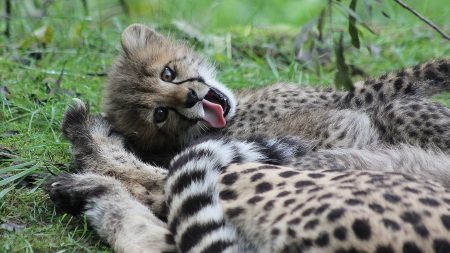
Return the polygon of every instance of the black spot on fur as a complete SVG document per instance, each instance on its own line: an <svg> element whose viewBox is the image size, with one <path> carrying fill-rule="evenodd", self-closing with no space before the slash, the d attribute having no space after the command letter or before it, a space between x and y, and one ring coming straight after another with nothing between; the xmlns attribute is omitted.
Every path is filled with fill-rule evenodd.
<svg viewBox="0 0 450 253"><path fill-rule="evenodd" d="M333 209L329 212L327 216L328 220L332 222L336 221L342 217L345 213L345 209L343 208L339 208L337 209Z"/></svg>
<svg viewBox="0 0 450 253"><path fill-rule="evenodd" d="M342 179L351 175L351 173L346 173L342 174L338 176L334 177L329 180L333 181L336 181Z"/></svg>
<svg viewBox="0 0 450 253"><path fill-rule="evenodd" d="M314 213L315 215L319 215L323 213L326 209L327 210L330 205L327 203L326 203L322 205L316 209Z"/></svg>
<svg viewBox="0 0 450 253"><path fill-rule="evenodd" d="M235 183L237 180L239 176L237 176L239 175L235 172L228 174L224 176L223 177L221 182L224 184L229 186Z"/></svg>
<svg viewBox="0 0 450 253"><path fill-rule="evenodd" d="M324 177L324 174L320 173L309 173L308 176L315 179Z"/></svg>
<svg viewBox="0 0 450 253"><path fill-rule="evenodd" d="M363 240L369 240L371 236L371 230L370 225L368 220L364 219L355 219L355 220L352 225L352 228L354 233L358 239Z"/></svg>
<svg viewBox="0 0 450 253"><path fill-rule="evenodd" d="M321 200L327 199L333 197L333 194L331 193L327 193L323 195L318 198L319 202ZM450 199L449 201L449 206L450 204Z"/></svg>
<svg viewBox="0 0 450 253"><path fill-rule="evenodd" d="M257 193L261 193L266 192L272 190L273 187L272 184L271 184L267 182L261 182L263 183L259 183L256 187L256 188L255 192Z"/></svg>
<svg viewBox="0 0 450 253"><path fill-rule="evenodd" d="M279 176L284 178L288 178L295 175L299 174L299 172L290 170L289 171L285 171L280 173Z"/></svg>
<svg viewBox="0 0 450 253"><path fill-rule="evenodd" d="M401 199L400 197L394 194L386 193L384 194L383 195L383 196L388 202L395 203L399 202Z"/></svg>
<svg viewBox="0 0 450 253"><path fill-rule="evenodd" d="M442 223L447 230L450 231L450 215L441 215L441 219Z"/></svg>
<svg viewBox="0 0 450 253"><path fill-rule="evenodd" d="M446 62L442 63L438 66L437 70L438 68L438 71L445 73L450 73L450 64L448 63L444 63Z"/></svg>
<svg viewBox="0 0 450 253"><path fill-rule="evenodd" d="M416 93L416 89L414 87L412 83L409 83L405 89L404 90L404 94L406 94L411 95Z"/></svg>
<svg viewBox="0 0 450 253"><path fill-rule="evenodd" d="M329 237L328 233L324 232L320 232L318 236L315 241L315 244L320 247L326 247L329 243Z"/></svg>
<svg viewBox="0 0 450 253"><path fill-rule="evenodd" d="M278 228L273 228L271 231L271 235L274 236L275 236L279 235L280 231Z"/></svg>
<svg viewBox="0 0 450 253"><path fill-rule="evenodd" d="M314 186L316 184L312 181L308 180L302 180L295 183L295 185L296 188L301 188L310 186Z"/></svg>
<svg viewBox="0 0 450 253"><path fill-rule="evenodd" d="M404 242L403 249L403 253L425 253L413 242L406 242L405 244Z"/></svg>
<svg viewBox="0 0 450 253"><path fill-rule="evenodd" d="M287 191L283 191L279 193L276 197L278 198L279 197L283 197L288 195L292 192Z"/></svg>
<svg viewBox="0 0 450 253"><path fill-rule="evenodd" d="M292 204L297 200L295 199L289 199L285 201L283 205L285 206L283 207L287 207Z"/></svg>
<svg viewBox="0 0 450 253"><path fill-rule="evenodd" d="M419 201L423 204L428 206L435 207L439 206L441 204L436 200L432 198L426 197L424 198L419 198Z"/></svg>
<svg viewBox="0 0 450 253"><path fill-rule="evenodd" d="M409 223L414 224L419 223L421 220L421 218L419 214L413 211L406 211L408 212L404 212L401 216L402 220Z"/></svg>
<svg viewBox="0 0 450 253"><path fill-rule="evenodd" d="M398 91L402 88L403 82L404 81L400 78L397 78L394 83L394 87L396 91Z"/></svg>
<svg viewBox="0 0 450 253"><path fill-rule="evenodd" d="M251 198L247 201L247 203L252 204L256 204L256 203L261 201L261 200L264 198L258 195L256 196L255 196Z"/></svg>
<svg viewBox="0 0 450 253"><path fill-rule="evenodd" d="M347 204L353 206L357 205L361 205L365 203L362 200L353 198L352 199L348 199L344 202Z"/></svg>
<svg viewBox="0 0 450 253"><path fill-rule="evenodd" d="M340 226L336 228L335 229L333 233L334 237L339 240L342 241L346 240L347 236L347 228L343 226Z"/></svg>
<svg viewBox="0 0 450 253"><path fill-rule="evenodd" d="M245 209L241 207L237 207L235 208L231 208L226 211L226 214L230 219L235 217L245 212Z"/></svg>
<svg viewBox="0 0 450 253"><path fill-rule="evenodd" d="M309 221L304 225L304 230L312 230L319 225L319 220L317 219L313 219Z"/></svg>
<svg viewBox="0 0 450 253"><path fill-rule="evenodd" d="M308 208L302 212L302 215L303 217L308 216L312 213L314 213L312 212L316 209L313 207L309 207L311 208Z"/></svg>
<svg viewBox="0 0 450 253"><path fill-rule="evenodd" d="M292 238L296 238L296 233L293 229L289 228L287 230L287 234Z"/></svg>
<svg viewBox="0 0 450 253"><path fill-rule="evenodd" d="M370 205L369 203L369 208L375 212L380 214L384 212L384 208L380 205L376 203L371 203Z"/></svg>
<svg viewBox="0 0 450 253"><path fill-rule="evenodd" d="M435 253L445 253L450 252L450 244L448 240L446 239L435 239L433 242L433 248Z"/></svg>
<svg viewBox="0 0 450 253"><path fill-rule="evenodd" d="M274 202L274 200L271 200L269 201L265 204L263 208L265 211L269 211L273 209L274 205L275 200Z"/></svg>
<svg viewBox="0 0 450 253"><path fill-rule="evenodd" d="M383 218L382 221L384 225L387 229L392 229L390 230L396 231L400 230L400 225L396 222L392 220L387 218Z"/></svg>
<svg viewBox="0 0 450 253"><path fill-rule="evenodd" d="M219 194L220 198L221 199L226 201L227 200L235 200L238 196L236 192L232 190L228 189L224 189L226 190L222 190Z"/></svg>
<svg viewBox="0 0 450 253"><path fill-rule="evenodd" d="M390 245L384 246L386 245L378 245L376 249L375 253L395 253L391 246Z"/></svg>
<svg viewBox="0 0 450 253"><path fill-rule="evenodd" d="M411 103L410 108L415 111L419 111L422 107L421 105L417 104L412 104Z"/></svg>
<svg viewBox="0 0 450 253"><path fill-rule="evenodd" d="M298 225L301 221L301 219L299 218L295 218L293 219L289 221L288 220L288 225Z"/></svg>
<svg viewBox="0 0 450 253"><path fill-rule="evenodd" d="M414 225L414 229L417 234L423 238L427 238L429 236L429 232L427 228L422 224L416 224L418 225Z"/></svg>
<svg viewBox="0 0 450 253"><path fill-rule="evenodd" d="M254 182L264 177L264 174L262 173L256 173L252 175L250 179L253 183Z"/></svg>
<svg viewBox="0 0 450 253"><path fill-rule="evenodd" d="M373 95L370 93L366 93L365 96L365 100L366 104L371 104L373 100Z"/></svg>
<svg viewBox="0 0 450 253"><path fill-rule="evenodd" d="M373 87L375 91L379 91L383 86L383 83L381 82L377 82L379 83L376 83Z"/></svg>
<svg viewBox="0 0 450 253"><path fill-rule="evenodd" d="M340 248L333 252L336 253L366 253L368 252L364 250L360 250L353 247L351 247L347 249Z"/></svg>

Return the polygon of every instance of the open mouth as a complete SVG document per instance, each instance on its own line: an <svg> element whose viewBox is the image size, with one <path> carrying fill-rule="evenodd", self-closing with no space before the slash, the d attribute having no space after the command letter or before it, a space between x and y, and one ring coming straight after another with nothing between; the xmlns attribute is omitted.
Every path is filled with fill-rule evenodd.
<svg viewBox="0 0 450 253"><path fill-rule="evenodd" d="M205 114L204 119L211 127L216 128L223 128L226 124L225 116L230 112L230 106L228 97L217 89L211 87L207 94L202 101L203 106Z"/></svg>
<svg viewBox="0 0 450 253"><path fill-rule="evenodd" d="M210 102L215 104L219 104L222 108L223 112L223 116L227 116L230 110L230 106L229 101L227 96L218 90L212 87L211 87L204 99Z"/></svg>

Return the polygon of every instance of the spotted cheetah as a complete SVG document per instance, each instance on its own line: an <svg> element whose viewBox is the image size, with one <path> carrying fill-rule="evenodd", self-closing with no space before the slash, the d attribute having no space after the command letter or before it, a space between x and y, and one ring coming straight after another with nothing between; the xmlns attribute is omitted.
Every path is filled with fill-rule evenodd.
<svg viewBox="0 0 450 253"><path fill-rule="evenodd" d="M150 209L134 198L123 183L114 178L91 173L65 174L55 177L48 183L47 188L53 201L64 210L73 214L84 213L95 230L118 252L327 252L362 252L366 253L399 252L450 252L450 191L438 182L418 176L416 172L449 170L450 166L450 157L440 152L428 152L414 146L404 145L394 148L367 150L356 149L314 150L309 140L293 137L238 140L227 137L217 137L199 141L183 151L172 160L167 170L154 171L165 179L163 197L158 199L167 209L167 223L161 222ZM85 149L91 153L91 158L115 166L134 166L137 171L155 170L153 166L141 162L125 148L123 137L111 131L111 126L104 118L89 116L85 107L80 103L68 110L72 132L76 150Z"/></svg>
<svg viewBox="0 0 450 253"><path fill-rule="evenodd" d="M146 162L155 165L152 170L163 171L172 157L186 145L207 134L226 135L242 139L260 134L269 137L298 136L309 140L315 149L332 148L358 148L397 145L404 143L426 148L437 148L448 154L450 150L450 109L429 100L426 96L444 90L450 90L450 59L426 63L358 83L351 92L309 88L290 84L277 84L258 89L239 91L234 94L216 80L213 66L182 43L171 40L143 25L131 25L122 34L122 54L111 70L104 94L104 111L114 130L126 137L126 147L138 155L136 163ZM161 193L163 182L158 182L161 178L160 174L147 173L143 170L136 171L134 166L121 165L122 157L107 155L117 162L102 161L98 164L98 159L91 159L91 153L83 149L77 150L84 142L72 137L71 118L66 117L62 126L65 136L73 143L76 168L119 178L137 199L157 210L156 199L162 194L151 195L158 186ZM447 180L445 170L440 175L434 171L432 177L442 181ZM108 149L99 152L114 152Z"/></svg>
<svg viewBox="0 0 450 253"><path fill-rule="evenodd" d="M134 24L125 29L121 37L122 53L110 71L103 98L105 114L117 131L126 137L129 147L146 162L165 167L173 156L193 140L208 133L224 134L240 138L257 134L274 137L293 135L315 141L316 148L343 148L405 143L427 148L438 148L446 152L450 152L450 109L429 100L425 97L450 88L450 60L434 61L357 83L350 92L305 87L289 84L276 84L262 88L240 91L232 93L215 78L215 69L208 61L183 43L171 40L143 25Z"/></svg>

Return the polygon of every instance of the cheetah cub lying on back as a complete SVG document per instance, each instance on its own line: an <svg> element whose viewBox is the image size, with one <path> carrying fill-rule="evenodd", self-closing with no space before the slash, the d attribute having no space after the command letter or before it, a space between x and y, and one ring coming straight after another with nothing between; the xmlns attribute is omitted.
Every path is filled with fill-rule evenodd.
<svg viewBox="0 0 450 253"><path fill-rule="evenodd" d="M268 253L301 252L408 253L412 252L433 253L450 252L450 192L439 183L414 175L426 171L437 171L450 169L450 157L442 154L426 152L420 148L403 145L396 149L370 150L353 149L312 151L309 141L293 137L239 140L226 137L207 139L184 150L171 161L168 170L155 171L155 168L139 161L134 155L125 149L122 137L112 132L109 124L104 118L90 116L82 103L78 103L66 113L65 125L70 131L75 150L90 154L90 159L119 168L124 166L133 167L137 172L152 171L164 178L164 195L158 201L164 202L167 209L167 223L161 222L148 208L134 198L120 181L113 178L90 173L80 174L64 174L53 178L47 186L52 200L64 210L73 214L85 213L90 225L118 252L190 252L194 253L243 252ZM403 175L397 172L410 172Z"/></svg>
<svg viewBox="0 0 450 253"><path fill-rule="evenodd" d="M305 138L315 142L316 148L346 148L405 143L427 148L434 147L450 153L450 110L425 98L425 96L444 90L450 90L450 60L431 62L361 82L350 92L336 91L329 89L317 89L288 84L276 84L258 89L237 91L234 95L214 77L215 69L207 60L182 43L171 40L143 25L130 25L122 34L122 53L110 72L104 95L104 111L115 130L125 136L133 151L146 161L165 167L173 156L193 140L208 133L216 133L242 138L257 134L275 137L290 135Z"/></svg>

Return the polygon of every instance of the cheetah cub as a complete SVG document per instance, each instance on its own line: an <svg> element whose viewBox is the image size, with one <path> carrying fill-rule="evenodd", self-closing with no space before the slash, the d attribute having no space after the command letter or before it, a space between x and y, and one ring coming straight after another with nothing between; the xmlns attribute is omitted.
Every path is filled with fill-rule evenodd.
<svg viewBox="0 0 450 253"><path fill-rule="evenodd" d="M121 182L113 178L90 173L76 174L65 174L52 178L47 187L52 200L64 210L73 214L84 213L92 227L118 252L173 252L210 253L229 252L280 253L289 252L320 253L337 252L382 253L428 252L433 253L450 252L450 192L438 182L417 176L415 172L449 170L450 156L429 152L413 146L402 146L396 149L366 150L352 149L311 151L312 147L308 141L296 137L249 139L243 141L226 137L206 139L184 150L172 160L167 170L156 170L152 167L139 161L135 156L124 148L122 137L112 133L108 122L100 117L90 116L82 103L78 103L69 110L66 116L71 119L72 139L78 139L77 150L90 150L90 159L110 163L109 166L127 166L138 171L152 171L165 179L163 196L157 200L166 206L167 223L161 222L150 209L135 199ZM108 154L121 158L116 160L104 155Z"/></svg>
<svg viewBox="0 0 450 253"><path fill-rule="evenodd" d="M166 167L171 158L185 146L197 138L209 133L223 134L240 138L257 134L274 137L290 135L305 138L315 142L316 148L360 148L379 145L394 145L405 143L427 148L435 148L450 152L450 109L429 100L424 96L444 90L450 90L450 60L430 62L358 83L352 91L346 92L327 89L317 89L291 84L276 84L262 88L232 93L216 79L214 66L183 43L171 40L143 25L136 25L127 27L121 36L122 52L110 72L104 95L104 111L115 130L125 136L131 149L145 161Z"/></svg>

